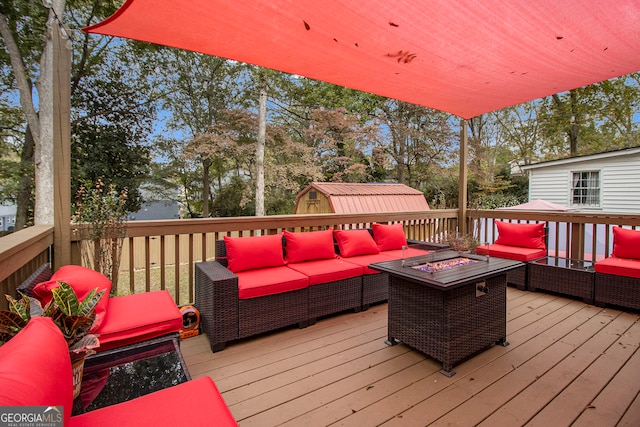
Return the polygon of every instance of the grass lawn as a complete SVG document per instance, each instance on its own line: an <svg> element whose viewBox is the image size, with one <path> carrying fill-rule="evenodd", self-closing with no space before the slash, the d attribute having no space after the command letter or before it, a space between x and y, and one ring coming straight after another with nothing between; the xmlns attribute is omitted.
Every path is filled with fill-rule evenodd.
<svg viewBox="0 0 640 427"><path fill-rule="evenodd" d="M175 265L167 265L165 268L165 288L174 298L179 305L193 303L189 295L189 291L191 287L189 280L189 264L183 264L179 266L179 284L180 292L179 299L176 299L175 270ZM117 287L113 292L117 295L124 295L134 293L141 293L146 292L146 270L138 270L134 272L134 291L132 292L130 288L130 271L120 271L118 278L118 283ZM161 290L161 271L160 267L150 267L149 274L150 291Z"/></svg>

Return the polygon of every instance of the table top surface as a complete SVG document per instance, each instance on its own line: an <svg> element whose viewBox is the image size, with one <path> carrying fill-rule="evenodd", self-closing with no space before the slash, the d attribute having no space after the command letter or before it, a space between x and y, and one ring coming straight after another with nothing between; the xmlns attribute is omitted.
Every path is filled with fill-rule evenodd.
<svg viewBox="0 0 640 427"><path fill-rule="evenodd" d="M589 272L593 272L593 264L591 261L579 260L572 259L552 256L547 257L533 261L531 263L539 265L562 268L585 271Z"/></svg>
<svg viewBox="0 0 640 427"><path fill-rule="evenodd" d="M494 257L445 250L432 253L427 255L399 260L388 261L371 264L370 268L385 272L393 276L401 277L428 286L440 289L451 289L504 273L512 269L525 265L523 262ZM474 262L434 272L423 271L417 268L426 264L433 264L443 261L451 260L457 258L465 258Z"/></svg>
<svg viewBox="0 0 640 427"><path fill-rule="evenodd" d="M86 359L81 394L74 400L74 413L86 412L125 401L187 381L190 377L180 351L178 338L161 338L136 345L129 346L120 351L116 349L97 354L93 357Z"/></svg>

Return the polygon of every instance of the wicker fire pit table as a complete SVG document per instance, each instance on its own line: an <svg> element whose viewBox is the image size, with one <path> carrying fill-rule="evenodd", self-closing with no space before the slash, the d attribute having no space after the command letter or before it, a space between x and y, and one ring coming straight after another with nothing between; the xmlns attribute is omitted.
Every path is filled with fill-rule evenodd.
<svg viewBox="0 0 640 427"><path fill-rule="evenodd" d="M388 273L390 279L388 306L388 345L395 345L402 342L442 362L443 366L441 373L449 377L454 375L453 366L493 344L509 345L506 339L506 271L523 266L522 262L446 250L425 256L371 264L370 268Z"/></svg>

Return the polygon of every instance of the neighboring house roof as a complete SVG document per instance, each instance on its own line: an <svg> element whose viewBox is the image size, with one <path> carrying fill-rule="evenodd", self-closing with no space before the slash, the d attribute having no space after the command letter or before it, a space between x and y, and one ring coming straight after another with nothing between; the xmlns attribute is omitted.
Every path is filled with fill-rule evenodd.
<svg viewBox="0 0 640 427"><path fill-rule="evenodd" d="M597 160L614 157L619 157L631 155L636 155L640 154L640 147L632 147L634 148L629 148L593 154L577 156L562 159L546 161L528 165L522 165L521 169L525 171L532 169L536 169L541 168L582 162L586 161Z"/></svg>
<svg viewBox="0 0 640 427"><path fill-rule="evenodd" d="M172 219L176 219L180 218L180 211L178 202L174 200L160 200L156 201L144 202L141 206L140 210L129 214L128 219L131 220L149 220Z"/></svg>
<svg viewBox="0 0 640 427"><path fill-rule="evenodd" d="M394 212L419 211L429 210L428 204L423 193L403 184L385 183L364 184L360 183L326 183L314 182L300 192L297 198L296 205L301 196L312 188L325 195L329 200L334 213Z"/></svg>
<svg viewBox="0 0 640 427"><path fill-rule="evenodd" d="M8 205L2 204L0 204L0 216L15 216L17 211L17 206L12 204Z"/></svg>

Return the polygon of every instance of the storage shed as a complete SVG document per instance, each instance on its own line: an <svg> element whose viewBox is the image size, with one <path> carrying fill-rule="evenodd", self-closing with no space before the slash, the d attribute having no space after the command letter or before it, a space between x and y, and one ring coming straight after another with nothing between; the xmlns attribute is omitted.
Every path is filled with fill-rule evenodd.
<svg viewBox="0 0 640 427"><path fill-rule="evenodd" d="M403 184L389 183L374 183L370 184L358 183L331 183L313 182L298 194L294 211L295 214L348 213L391 212L423 211L430 209L423 193Z"/></svg>

